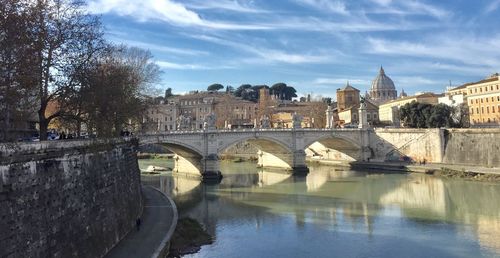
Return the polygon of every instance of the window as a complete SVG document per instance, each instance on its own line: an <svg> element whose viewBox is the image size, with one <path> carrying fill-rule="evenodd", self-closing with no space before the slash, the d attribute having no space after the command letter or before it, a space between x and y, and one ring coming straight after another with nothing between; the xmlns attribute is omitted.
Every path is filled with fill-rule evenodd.
<svg viewBox="0 0 500 258"><path fill-rule="evenodd" d="M474 110L475 109L471 108L471 114L474 114Z"/></svg>
<svg viewBox="0 0 500 258"><path fill-rule="evenodd" d="M487 113L489 113L489 107L486 107Z"/></svg>
<svg viewBox="0 0 500 258"><path fill-rule="evenodd" d="M483 103L483 99L482 97L480 102Z"/></svg>
<svg viewBox="0 0 500 258"><path fill-rule="evenodd" d="M470 94L472 94L472 89L470 89Z"/></svg>
<svg viewBox="0 0 500 258"><path fill-rule="evenodd" d="M476 99L476 104L478 104L478 99Z"/></svg>
<svg viewBox="0 0 500 258"><path fill-rule="evenodd" d="M484 113L484 107L481 107L481 113L485 114Z"/></svg>
<svg viewBox="0 0 500 258"><path fill-rule="evenodd" d="M490 88L490 90L493 90L493 85L491 85Z"/></svg>
<svg viewBox="0 0 500 258"><path fill-rule="evenodd" d="M488 98L487 97L485 98L486 102L488 102Z"/></svg>
<svg viewBox="0 0 500 258"><path fill-rule="evenodd" d="M475 90L475 93L477 93L477 88L473 89Z"/></svg>

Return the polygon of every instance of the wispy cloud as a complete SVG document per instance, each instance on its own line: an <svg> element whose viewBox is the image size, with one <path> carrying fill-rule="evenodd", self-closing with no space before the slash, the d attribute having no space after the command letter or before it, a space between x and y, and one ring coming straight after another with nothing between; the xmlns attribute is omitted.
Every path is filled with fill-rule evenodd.
<svg viewBox="0 0 500 258"><path fill-rule="evenodd" d="M374 9L376 13L384 13L403 15L425 15L434 17L439 19L443 19L451 16L451 12L447 10L437 6L425 3L419 0L370 0L373 2L383 7L384 8Z"/></svg>
<svg viewBox="0 0 500 258"><path fill-rule="evenodd" d="M251 1L224 0L213 1L199 0L194 1L190 1L184 4L187 8L197 10L206 10L213 9L227 11L246 13L266 13L269 11L258 8L251 5Z"/></svg>
<svg viewBox="0 0 500 258"><path fill-rule="evenodd" d="M211 54L207 51L199 50L183 48L172 47L164 45L150 43L132 40L116 38L111 38L110 40L116 43L130 45L128 46L133 46L153 51L180 55L193 56L198 56L202 55L205 56Z"/></svg>
<svg viewBox="0 0 500 258"><path fill-rule="evenodd" d="M214 21L203 19L200 15L193 11L188 9L182 4L169 0L146 0L140 1L118 0L91 0L88 4L88 10L92 13L96 14L109 13L116 13L122 16L131 16L140 21L159 20L178 26L194 26L212 29L235 30L259 30L270 29L269 27L256 24L244 24L232 22L218 21Z"/></svg>
<svg viewBox="0 0 500 258"><path fill-rule="evenodd" d="M343 78L316 78L313 82L313 84L318 85L345 85L348 81L350 85L355 84L361 84L365 85L371 83L369 80L365 80L356 78L349 78L351 79Z"/></svg>
<svg viewBox="0 0 500 258"><path fill-rule="evenodd" d="M235 67L229 66L225 66L209 65L189 64L184 64L171 62L167 61L160 60L155 62L160 68L165 69L186 70L217 70L228 69L232 69Z"/></svg>
<svg viewBox="0 0 500 258"><path fill-rule="evenodd" d="M295 0L297 3L311 7L315 9L321 10L324 11L347 15L349 13L344 2L340 1L324 0Z"/></svg>
<svg viewBox="0 0 500 258"><path fill-rule="evenodd" d="M496 10L500 7L500 0L492 0L486 7L485 12L488 13L494 12Z"/></svg>
<svg viewBox="0 0 500 258"><path fill-rule="evenodd" d="M195 35L191 37L201 40L206 41L217 44L226 46L249 53L256 55L259 59L253 58L247 59L246 61L251 63L264 61L269 62L279 62L292 64L311 63L324 63L329 62L332 58L332 56L326 55L324 53L320 54L300 53L294 53L286 52L281 50L258 47L253 46L248 43L242 43L221 38L212 36L204 35Z"/></svg>
<svg viewBox="0 0 500 258"><path fill-rule="evenodd" d="M418 43L417 42L401 41L382 39L368 38L369 48L366 52L379 54L403 56L424 57L428 57L446 60L458 61L464 64L473 65L477 65L495 67L500 67L500 52L497 51L497 48L500 44L500 35L486 38L475 38L471 36L466 36L459 38L455 36L445 37L435 37L431 40Z"/></svg>

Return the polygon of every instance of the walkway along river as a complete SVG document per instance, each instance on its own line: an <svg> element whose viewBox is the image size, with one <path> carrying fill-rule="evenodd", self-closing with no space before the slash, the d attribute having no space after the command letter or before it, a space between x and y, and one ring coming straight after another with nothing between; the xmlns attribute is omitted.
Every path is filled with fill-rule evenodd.
<svg viewBox="0 0 500 258"><path fill-rule="evenodd" d="M202 224L215 241L211 245L203 246L199 252L185 257L431 257L500 257L500 183L478 182L459 179L446 179L420 174L392 174L345 171L325 166L311 167L308 176L298 177L274 171L258 170L253 163L240 163L222 162L221 167L224 178L219 185L207 185L195 180L168 175L143 177L143 182L158 187L168 195L172 196L178 207L180 218L190 217ZM165 166L165 160L149 161L148 165L156 162L161 166ZM141 159L140 166L147 165Z"/></svg>

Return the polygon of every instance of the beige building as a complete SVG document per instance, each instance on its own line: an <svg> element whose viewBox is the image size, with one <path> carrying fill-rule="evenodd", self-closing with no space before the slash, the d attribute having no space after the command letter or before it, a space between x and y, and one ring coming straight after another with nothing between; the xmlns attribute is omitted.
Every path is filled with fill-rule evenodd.
<svg viewBox="0 0 500 258"><path fill-rule="evenodd" d="M155 132L163 132L179 130L180 117L187 118L187 127L191 130L199 130L204 128L205 117L213 113L215 114L217 119L216 124L217 128L225 128L226 126L230 128L253 127L257 111L257 103L244 100L225 93L213 92L192 92L188 94L171 97L164 103L155 105L148 109L144 118L145 131L150 133Z"/></svg>
<svg viewBox="0 0 500 258"><path fill-rule="evenodd" d="M443 96L443 94L426 93L422 93L417 95L404 97L390 101L379 106L379 116L380 122L397 126L399 126L399 111L400 107L408 103L415 102L430 104L434 105L438 104L438 98Z"/></svg>
<svg viewBox="0 0 500 258"><path fill-rule="evenodd" d="M360 92L360 91L347 83L345 87L337 90L336 94L337 96L337 102L338 120L337 125L342 126L346 124L357 124L359 121ZM373 124L378 122L378 107L370 100L365 100L367 105L367 119L369 123Z"/></svg>
<svg viewBox="0 0 500 258"><path fill-rule="evenodd" d="M352 106L348 108L338 112L338 117L341 124L358 124L359 122L359 105L357 106ZM369 124L377 124L379 120L378 107L374 104L367 100L365 100L367 111L367 120Z"/></svg>
<svg viewBox="0 0 500 258"><path fill-rule="evenodd" d="M155 133L161 132L174 131L178 127L176 122L178 115L177 116L178 109L176 105L172 103L163 103L158 105L153 106L146 111L147 115L143 118L144 130L150 133L157 132Z"/></svg>
<svg viewBox="0 0 500 258"><path fill-rule="evenodd" d="M487 78L477 82L466 84L467 98L469 109L470 122L472 126L498 126L500 123L500 75L497 73Z"/></svg>

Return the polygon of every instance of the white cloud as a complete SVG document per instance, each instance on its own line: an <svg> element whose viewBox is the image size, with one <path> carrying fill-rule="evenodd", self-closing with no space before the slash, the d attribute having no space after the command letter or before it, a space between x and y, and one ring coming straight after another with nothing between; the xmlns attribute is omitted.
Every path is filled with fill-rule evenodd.
<svg viewBox="0 0 500 258"><path fill-rule="evenodd" d="M131 16L141 21L156 20L160 20L178 26L193 26L212 29L237 30L257 30L270 29L269 27L256 24L242 24L219 21L211 21L203 19L195 12L188 9L182 4L169 0L144 0L140 1L118 0L91 0L88 4L88 9L90 13L98 14L114 12L122 16Z"/></svg>
<svg viewBox="0 0 500 258"><path fill-rule="evenodd" d="M154 62L163 69L185 70L213 70L228 69L232 69L235 67L227 66L218 66L214 65L214 66L210 65L210 66L206 65L190 64L183 64L175 63L161 60Z"/></svg>
<svg viewBox="0 0 500 258"><path fill-rule="evenodd" d="M356 84L361 85L363 84L364 85L372 83L368 80L358 79L334 78L316 78L313 82L313 84L326 85L345 85L348 81L350 85L356 86Z"/></svg>
<svg viewBox="0 0 500 258"><path fill-rule="evenodd" d="M168 53L180 55L193 56L201 56L201 55L205 56L210 54L209 52L200 50L191 49L183 48L179 48L162 45L156 44L137 41L124 39L112 38L111 41L141 48L146 49L153 51Z"/></svg>
<svg viewBox="0 0 500 258"><path fill-rule="evenodd" d="M500 0L494 0L490 2L487 6L485 10L486 13L490 13L496 10L500 7Z"/></svg>
<svg viewBox="0 0 500 258"><path fill-rule="evenodd" d="M192 1L185 4L186 7L190 9L200 10L213 9L245 13L267 13L268 11L256 8L250 5L251 1L247 1L225 0L212 1L200 0L195 0L197 1Z"/></svg>
<svg viewBox="0 0 500 258"><path fill-rule="evenodd" d="M251 53L257 56L259 58L253 58L244 60L245 62L250 63L258 63L263 61L270 62L278 62L294 64L309 63L326 63L331 61L332 56L323 54L295 53L290 53L280 50L257 47L251 45L247 43L241 43L220 38L211 36L203 35L192 35L192 37L201 40L207 41L213 43L231 47L232 48L246 52Z"/></svg>
<svg viewBox="0 0 500 258"><path fill-rule="evenodd" d="M384 8L375 8L373 12L376 13L383 13L403 15L425 15L434 17L439 19L443 19L448 17L452 14L449 11L431 4L427 4L419 0L370 0L373 2L383 7Z"/></svg>
<svg viewBox="0 0 500 258"><path fill-rule="evenodd" d="M496 51L500 43L500 35L484 38L476 38L471 36L463 35L463 37L456 36L447 36L435 37L431 40L424 42L394 41L392 40L368 38L369 48L366 52L378 54L404 56L423 57L457 61L469 65L473 65L489 67L500 67L500 52Z"/></svg>
<svg viewBox="0 0 500 258"><path fill-rule="evenodd" d="M321 10L345 15L349 14L346 7L344 2L331 0L294 0L297 2L303 5L305 5Z"/></svg>

